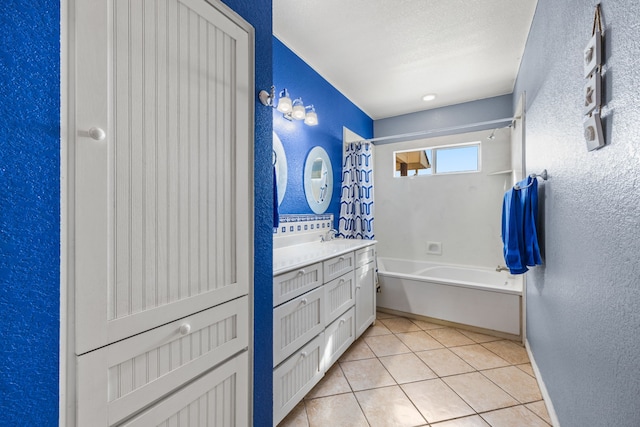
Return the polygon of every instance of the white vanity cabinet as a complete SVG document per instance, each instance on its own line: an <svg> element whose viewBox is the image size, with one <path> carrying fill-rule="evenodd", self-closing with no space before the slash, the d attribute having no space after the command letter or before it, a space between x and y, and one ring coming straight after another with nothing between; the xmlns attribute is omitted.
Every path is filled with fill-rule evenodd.
<svg viewBox="0 0 640 427"><path fill-rule="evenodd" d="M355 306L356 338L360 336L375 319L376 311L375 261L375 247L371 246L356 251L355 290L355 294L356 302Z"/></svg>
<svg viewBox="0 0 640 427"><path fill-rule="evenodd" d="M274 271L273 352L273 387L274 399L273 424L277 425L320 380L324 374L375 319L375 299L374 268L375 250L374 241L331 241L314 246L316 257L305 257L306 262L288 266L284 271ZM304 246L274 254L274 266L287 262L283 253L290 253L297 257L305 251Z"/></svg>

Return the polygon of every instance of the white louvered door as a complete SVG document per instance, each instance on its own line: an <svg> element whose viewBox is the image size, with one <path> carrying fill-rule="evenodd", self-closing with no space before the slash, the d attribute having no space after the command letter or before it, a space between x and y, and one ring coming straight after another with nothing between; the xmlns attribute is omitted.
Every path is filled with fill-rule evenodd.
<svg viewBox="0 0 640 427"><path fill-rule="evenodd" d="M76 354L82 354L247 294L252 280L252 150L251 52L252 34L236 24L224 13L202 0L76 0L76 137L75 152L75 276ZM98 129L105 131L102 141Z"/></svg>

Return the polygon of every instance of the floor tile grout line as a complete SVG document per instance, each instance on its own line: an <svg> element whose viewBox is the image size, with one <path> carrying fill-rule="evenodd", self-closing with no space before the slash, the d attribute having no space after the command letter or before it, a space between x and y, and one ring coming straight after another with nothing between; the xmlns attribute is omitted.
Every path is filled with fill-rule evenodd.
<svg viewBox="0 0 640 427"><path fill-rule="evenodd" d="M483 373L487 371L510 367L514 367L537 381L535 377L517 366L529 363L514 363L503 358L499 354L484 346L486 343L502 341L510 342L508 339L497 337L495 341L489 341L479 342L452 327L444 326L435 329L449 328L460 333L473 342L473 344L452 345L448 346L429 333L410 319L408 320L441 345L441 349L420 350L419 352L447 349L454 355L473 368L472 372L441 376L431 368L428 363L418 356L415 351L406 345L398 336L398 334L420 331L392 331L381 321L385 319L377 319L388 330L390 334L380 334L371 336L393 335L408 348L410 352L406 352L384 356L378 356L366 342L366 333L361 337L363 345L367 347L374 356L357 359L343 361L338 359L338 366L349 387L350 391L342 393L336 393L325 396L320 396L310 399L302 398L305 420L309 426L310 422L307 410L307 402L315 399L351 393L356 401L369 427L371 425L352 385L345 374L342 364L362 360L376 359L390 376L395 384L361 390L357 392L398 386L403 394L426 422L419 426L431 426L431 424L417 407L413 401L406 393L402 385L438 379L473 410L475 415L479 416L483 421L490 425L489 421L481 415L497 411L521 406L527 411L546 424L548 424L542 417L526 406L541 401L545 404L543 399L526 402L522 402ZM454 376L467 374L477 372L513 399L519 403L504 407L478 412L443 379ZM401 354L412 354L433 372L436 378L399 383L379 358L396 356ZM478 345L485 349L506 362L507 366L482 369L478 369L471 365L450 348L469 346ZM439 421L442 422L465 418L473 414ZM399 316L394 316L386 319L403 318Z"/></svg>
<svg viewBox="0 0 640 427"><path fill-rule="evenodd" d="M528 410L533 413L533 412L528 409L525 405L527 403L521 402L521 401L499 385L483 374L481 370L472 365L456 353L452 351L453 354L472 367L475 370L473 371L478 373L500 389L515 401L519 403L517 404L502 408L497 408L487 411L481 413L491 412L496 410L505 409L511 407L519 406L523 406ZM445 381L442 378L450 377L458 375L464 375L469 373L451 375L442 377L433 370L426 362L416 355L419 359L437 375L437 379L440 379L442 383L443 383L457 396L475 412L475 414L480 416L480 412L477 411L471 404L471 403L466 400L459 394ZM476 342L473 339L469 338L471 340L475 343L471 344L456 346L447 346L443 343L439 341L444 347L444 348L449 349L453 347L460 347L472 345L482 345ZM503 367L508 367L512 366L515 367L515 365L499 356L499 355L491 351L490 349L485 349L488 351L500 358L500 359L505 361L508 365ZM415 407L415 403L411 400L409 396L407 396ZM496 368L490 368L485 370L495 369L499 369L500 367ZM393 332L394 335L397 335L397 332ZM436 341L437 341L437 337L433 337ZM412 352L415 356L415 353L412 349ZM405 390L400 387L403 392ZM486 348L483 345L482 348ZM397 336L395 337L400 339ZM380 358L377 355L375 356ZM485 420L485 422L489 422ZM533 402L528 402L531 403ZM536 415L538 414L533 414Z"/></svg>

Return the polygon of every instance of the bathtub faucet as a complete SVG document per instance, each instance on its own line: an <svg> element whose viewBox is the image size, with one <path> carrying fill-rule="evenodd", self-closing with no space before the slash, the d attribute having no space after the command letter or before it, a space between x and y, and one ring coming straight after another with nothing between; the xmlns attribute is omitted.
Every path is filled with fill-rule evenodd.
<svg viewBox="0 0 640 427"><path fill-rule="evenodd" d="M509 268L505 266L499 266L501 265L497 266L496 270L497 272L504 271L509 271Z"/></svg>

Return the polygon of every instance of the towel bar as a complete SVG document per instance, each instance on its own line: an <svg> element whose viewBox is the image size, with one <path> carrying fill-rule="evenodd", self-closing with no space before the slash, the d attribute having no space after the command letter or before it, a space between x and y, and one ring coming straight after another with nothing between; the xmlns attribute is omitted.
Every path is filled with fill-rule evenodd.
<svg viewBox="0 0 640 427"><path fill-rule="evenodd" d="M545 169L539 174L530 174L529 177L534 178L538 177L542 178L542 180L546 181L548 178L548 174L546 169ZM516 184L514 187L515 190L519 190L530 187L533 183L532 181L532 183L524 187L520 187Z"/></svg>

